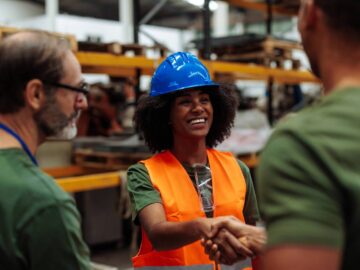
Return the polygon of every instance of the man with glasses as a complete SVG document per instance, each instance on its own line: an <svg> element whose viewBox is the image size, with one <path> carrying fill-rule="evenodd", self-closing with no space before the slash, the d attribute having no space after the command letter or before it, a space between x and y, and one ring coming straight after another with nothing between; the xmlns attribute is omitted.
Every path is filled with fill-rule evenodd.
<svg viewBox="0 0 360 270"><path fill-rule="evenodd" d="M80 230L80 217L72 198L58 187L53 179L40 170L34 156L38 147L50 136L60 138L71 139L77 134L76 122L82 110L87 108L86 94L88 90L82 79L80 65L74 55L69 49L65 41L51 36L43 32L27 31L9 36L0 42L0 268L15 270L33 269L40 270L72 269L77 270L90 269L89 252L83 241Z"/></svg>

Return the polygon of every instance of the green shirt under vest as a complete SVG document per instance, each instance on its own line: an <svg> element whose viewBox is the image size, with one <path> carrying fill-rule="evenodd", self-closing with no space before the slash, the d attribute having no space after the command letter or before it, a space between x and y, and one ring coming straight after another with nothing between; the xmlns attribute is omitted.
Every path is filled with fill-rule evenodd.
<svg viewBox="0 0 360 270"><path fill-rule="evenodd" d="M128 171L128 188L132 204L133 216L136 223L138 223L137 216L140 211L146 206L155 203L161 203L162 201L159 193L153 186L149 177L149 175L145 165L139 163L130 167ZM246 193L245 202L244 206L243 213L246 223L250 224L254 224L260 219L259 214L256 197L250 173L248 167L242 162L238 160L239 165L243 173L246 183ZM182 164L193 182L195 182L194 172L192 167Z"/></svg>
<svg viewBox="0 0 360 270"><path fill-rule="evenodd" d="M260 209L268 231L268 246L292 244L323 246L338 249L343 253L342 269L359 269L360 235L359 231L360 225L360 88L339 89L323 98L319 104L300 113L283 124L275 131L263 152L261 156L261 163L257 173L258 192Z"/></svg>
<svg viewBox="0 0 360 270"><path fill-rule="evenodd" d="M41 172L39 168L34 165L22 149L13 148L9 149L0 149L0 269L11 270L89 270L90 266L88 250L81 237L79 215L72 198L58 187L52 178Z"/></svg>

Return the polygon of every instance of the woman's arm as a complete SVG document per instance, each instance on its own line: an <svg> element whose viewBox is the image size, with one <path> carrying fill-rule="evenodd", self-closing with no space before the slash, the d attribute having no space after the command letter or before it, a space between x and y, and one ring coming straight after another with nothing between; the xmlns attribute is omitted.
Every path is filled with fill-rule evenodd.
<svg viewBox="0 0 360 270"><path fill-rule="evenodd" d="M161 203L154 203L145 207L140 211L138 216L141 224L153 246L157 250L167 250L179 248L185 245L189 244L202 238L210 236L213 219L205 218L200 217L190 221L184 222L171 222L167 221L164 209Z"/></svg>

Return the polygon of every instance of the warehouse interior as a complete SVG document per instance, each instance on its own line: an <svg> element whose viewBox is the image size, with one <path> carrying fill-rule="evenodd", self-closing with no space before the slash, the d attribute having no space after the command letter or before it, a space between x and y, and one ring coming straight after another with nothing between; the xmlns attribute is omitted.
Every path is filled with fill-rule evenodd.
<svg viewBox="0 0 360 270"><path fill-rule="evenodd" d="M149 93L151 76L162 59L173 52L188 51L198 56L208 68L214 81L219 82L235 89L239 100L234 126L230 137L218 146L219 150L230 151L253 171L259 162L258 156L275 126L284 119L318 101L322 94L322 84L311 72L309 64L302 47L297 27L298 0L93 0L0 0L0 39L23 29L39 29L53 32L68 40L81 65L85 80L91 84L88 110L83 112L78 124L78 136L72 141L50 139L40 147L36 157L41 167L58 181L59 185L74 197L82 219L83 237L90 248L95 269L132 269L131 258L136 253L139 243L139 228L133 224L126 186L126 169L131 165L150 156L150 151L134 128L133 118L138 98Z"/></svg>

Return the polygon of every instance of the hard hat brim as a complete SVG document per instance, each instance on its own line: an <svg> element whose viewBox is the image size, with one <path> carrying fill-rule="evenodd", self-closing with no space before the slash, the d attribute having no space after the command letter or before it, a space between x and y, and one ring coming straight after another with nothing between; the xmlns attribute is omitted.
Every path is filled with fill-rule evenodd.
<svg viewBox="0 0 360 270"><path fill-rule="evenodd" d="M173 90L166 93L167 94L172 94L179 91L183 91L193 89L200 89L205 88L212 89L218 89L220 88L220 84L214 83L210 83L212 84L205 84L207 85L201 84L197 85L193 85L180 88L177 88ZM164 93L160 91L155 91L153 90L150 94L150 96L154 96L153 97L157 96L164 95Z"/></svg>

